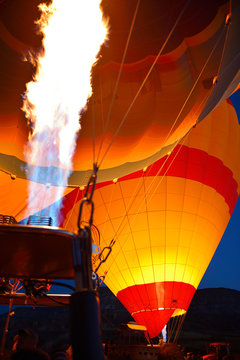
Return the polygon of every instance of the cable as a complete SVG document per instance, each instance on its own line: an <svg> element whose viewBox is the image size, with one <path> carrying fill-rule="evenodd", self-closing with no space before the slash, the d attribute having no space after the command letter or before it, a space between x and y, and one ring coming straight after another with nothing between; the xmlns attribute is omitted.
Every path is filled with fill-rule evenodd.
<svg viewBox="0 0 240 360"><path fill-rule="evenodd" d="M68 288L73 291L75 291L75 287L72 286L68 284L59 282L57 281L47 281L47 283L52 285L61 286Z"/></svg>
<svg viewBox="0 0 240 360"><path fill-rule="evenodd" d="M49 299L53 302L63 306L69 306L69 304L67 304L55 299L50 295L44 294L43 296Z"/></svg>

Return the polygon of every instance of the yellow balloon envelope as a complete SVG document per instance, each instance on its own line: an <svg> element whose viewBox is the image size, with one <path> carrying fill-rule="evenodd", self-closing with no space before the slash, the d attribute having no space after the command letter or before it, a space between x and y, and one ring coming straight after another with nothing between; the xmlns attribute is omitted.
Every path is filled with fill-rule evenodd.
<svg viewBox="0 0 240 360"><path fill-rule="evenodd" d="M98 274L103 277L106 284L124 305L139 324L146 326L151 337L158 335L171 316L178 311L186 311L216 249L228 223L238 198L240 182L240 128L235 111L229 100L219 106L182 141L169 156L159 160L147 168L110 182L98 184L94 194L94 223L98 228L101 235L100 248L108 247L112 239L115 240L110 257L99 267ZM79 202L82 195L80 189L76 189L65 197L63 213L64 217L63 226L70 230L76 229ZM94 269L98 266L99 260L94 258Z"/></svg>

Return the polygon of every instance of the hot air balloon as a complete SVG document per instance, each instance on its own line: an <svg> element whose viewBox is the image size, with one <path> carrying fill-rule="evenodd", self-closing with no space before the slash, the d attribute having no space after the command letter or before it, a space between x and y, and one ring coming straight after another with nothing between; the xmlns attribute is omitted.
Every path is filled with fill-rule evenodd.
<svg viewBox="0 0 240 360"><path fill-rule="evenodd" d="M97 184L94 195L95 212L94 221L101 235L100 246L103 253L93 259L93 265L99 276L103 278L106 284L123 304L138 323L146 326L151 337L158 335L171 316L186 311L206 269L221 239L239 196L240 176L239 156L240 152L240 126L233 106L229 100L221 104L204 120L197 125L168 156L161 159L144 169L111 181ZM71 231L75 231L82 189L76 189L65 197L62 215L64 216L62 226ZM110 253L105 262L106 255L110 249ZM90 216L87 211L86 219Z"/></svg>
<svg viewBox="0 0 240 360"><path fill-rule="evenodd" d="M210 1L171 1L152 1L102 0L102 7L110 26L110 38L102 48L100 61L94 68L92 76L93 96L89 101L88 108L82 115L81 123L82 129L79 135L74 160L74 170L69 180L70 185L86 184L93 162L97 162L100 166L98 174L99 181L105 181L128 174L149 165L172 150L178 142L198 121L203 119L220 101L229 96L239 83L239 50L238 43L240 27L238 20L240 10L237 1L218 0ZM20 2L4 0L0 5L1 94L0 107L0 169L18 179L26 179L25 162L23 151L28 136L29 128L23 114L20 110L26 83L30 80L34 71L34 66L22 60L29 50L38 50L41 44L41 36L36 34L36 26L34 22L39 16L38 4L40 0Z"/></svg>

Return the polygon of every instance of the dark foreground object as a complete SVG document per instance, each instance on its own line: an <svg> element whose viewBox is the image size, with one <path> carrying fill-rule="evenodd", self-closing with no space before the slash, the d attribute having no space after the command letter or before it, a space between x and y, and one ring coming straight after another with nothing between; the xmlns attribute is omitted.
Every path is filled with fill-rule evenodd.
<svg viewBox="0 0 240 360"><path fill-rule="evenodd" d="M72 294L70 302L70 309L71 339L73 355L73 360L78 360L82 358L90 360L104 360L103 354L102 347L99 330L99 307L98 296L94 290L83 290Z"/></svg>

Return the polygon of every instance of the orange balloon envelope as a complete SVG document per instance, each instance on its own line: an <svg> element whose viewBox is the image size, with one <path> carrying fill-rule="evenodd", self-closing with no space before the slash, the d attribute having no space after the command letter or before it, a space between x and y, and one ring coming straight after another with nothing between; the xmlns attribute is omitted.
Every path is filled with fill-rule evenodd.
<svg viewBox="0 0 240 360"><path fill-rule="evenodd" d="M93 96L81 121L82 129L79 135L74 160L74 170L68 184L76 185L85 184L88 179L87 170L92 169L92 163L97 160L101 164L99 172L99 181L104 181L125 175L149 165L168 153L178 142L198 121L203 119L222 99L228 97L239 83L239 42L240 32L239 17L240 9L234 1L231 9L229 0L176 1L156 0L141 1L138 7L138 0L102 0L102 6L110 25L110 40L102 47L100 60L93 70ZM31 64L23 61L23 55L30 49L39 49L41 37L35 33L34 22L39 16L37 5L40 1L0 1L0 47L1 55L0 80L0 168L21 178L26 178L23 150L29 131L26 120L20 110L26 82L30 81L34 70ZM124 49L126 48L126 56L122 64ZM131 26L132 32L128 42Z"/></svg>
<svg viewBox="0 0 240 360"><path fill-rule="evenodd" d="M108 259L99 266L98 274L103 277L106 284L124 305L139 324L146 326L151 337L157 336L172 315L186 311L225 230L238 198L240 183L240 128L234 108L228 100L219 106L182 141L169 156L157 161L147 168L115 180L98 184L94 194L94 223L99 229L101 235L100 248L108 247L112 239L116 240ZM72 231L76 229L77 219L82 192L79 188L65 196L63 212L64 219L62 225ZM94 270L98 266L100 259L94 257Z"/></svg>

